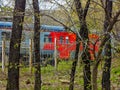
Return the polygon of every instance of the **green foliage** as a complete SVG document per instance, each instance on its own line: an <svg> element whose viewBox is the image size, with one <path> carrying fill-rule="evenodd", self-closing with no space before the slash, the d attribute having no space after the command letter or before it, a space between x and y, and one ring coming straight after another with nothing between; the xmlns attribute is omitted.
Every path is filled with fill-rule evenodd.
<svg viewBox="0 0 120 90"><path fill-rule="evenodd" d="M120 77L120 67L119 66L115 68L112 68L111 72L112 74L111 79L112 81L118 83L116 82L120 80L118 77Z"/></svg>
<svg viewBox="0 0 120 90"><path fill-rule="evenodd" d="M13 9L9 7L1 7L1 10L5 12L9 12L7 11L12 12Z"/></svg>
<svg viewBox="0 0 120 90"><path fill-rule="evenodd" d="M116 52L119 53L120 53L120 46L117 46L116 48Z"/></svg>
<svg viewBox="0 0 120 90"><path fill-rule="evenodd" d="M54 71L54 67L50 65L47 65L47 67L42 67L41 69L41 73L44 74L51 74L52 71Z"/></svg>
<svg viewBox="0 0 120 90"><path fill-rule="evenodd" d="M63 60L58 63L57 71L56 71L54 66L48 65L44 67L41 68L42 78L42 90L68 90L69 84L65 83L62 83L61 80L69 81L70 73L71 72L72 60L67 61L63 61ZM24 67L26 66L21 65L20 70L20 89L23 90L33 90L34 88L34 69L35 71L34 67L31 74L30 71L29 67ZM111 82L112 86L113 84L120 85L119 80L120 82L120 66L119 68L120 64L120 63L119 59L114 59L116 60L113 60L111 71ZM83 81L83 70L82 70L84 65L80 63L79 66L77 66L75 78L75 89L73 90L78 90L83 89L84 82ZM98 90L101 90L101 83L102 77L101 79L102 73L103 68L102 70L103 61L99 67L98 79L97 84L98 82ZM4 86L6 85L6 81L7 75L1 74L0 76L0 80ZM0 73L2 73L1 67L0 69ZM1 62L0 64L1 66Z"/></svg>

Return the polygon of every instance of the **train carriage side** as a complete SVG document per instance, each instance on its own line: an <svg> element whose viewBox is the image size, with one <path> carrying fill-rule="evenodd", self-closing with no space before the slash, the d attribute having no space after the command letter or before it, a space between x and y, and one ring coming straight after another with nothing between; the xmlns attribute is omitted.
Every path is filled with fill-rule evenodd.
<svg viewBox="0 0 120 90"><path fill-rule="evenodd" d="M75 34L68 32L65 31L64 27L60 26L50 26L46 25L48 26L42 26L41 29L41 35L40 33L41 41L40 39L41 43L41 53L42 53L41 57L47 57L47 55L54 57L55 47L55 37L56 39L56 44L57 54L57 58L63 59L67 59L72 57L72 58L74 57L73 53L74 55L76 38Z"/></svg>
<svg viewBox="0 0 120 90"><path fill-rule="evenodd" d="M54 35L51 35L51 33L53 33L57 32L55 33L59 32L57 33L64 31L64 28L60 26L53 26L45 25L41 25L40 38L40 50L41 60L50 60L51 61L52 60L53 62L54 56L54 43L55 45L54 40Z"/></svg>
<svg viewBox="0 0 120 90"><path fill-rule="evenodd" d="M50 58L52 59L54 58L54 54L55 48L54 50L55 44L55 38L57 39L56 43L57 53L57 57L63 59L74 58L76 45L76 35L72 33L68 32L65 31L64 27L60 26L53 26L45 25L41 25L40 28L41 29L40 32L40 51L41 59L48 58L46 59ZM0 54L1 56L2 46L1 47L3 38L10 39L12 27L12 22L0 22ZM29 42L30 38L33 38L33 33L31 31L27 31L23 30L22 39L21 50L21 54L26 55L24 54L28 55L29 53ZM94 38L95 40L99 37L96 35L92 34L92 37L90 34L89 38ZM97 53L99 46L98 43L96 47L95 45L95 49ZM82 45L81 43L80 49L82 52ZM7 51L8 54L9 51L9 47L8 47L6 51ZM91 48L93 48L93 45L88 46ZM91 55L94 54L92 51L90 51ZM9 43L8 44L7 46L9 46Z"/></svg>
<svg viewBox="0 0 120 90"><path fill-rule="evenodd" d="M11 35L12 29L12 22L2 22L1 20L0 25L0 55L2 55L2 42L4 38L6 46L5 51L6 55L10 54L9 53L9 47ZM22 40L21 44L22 42L21 46L21 50L20 51L21 55L28 54L29 52L28 53L29 45L29 40L30 36L28 31L23 30L22 37L21 41Z"/></svg>
<svg viewBox="0 0 120 90"><path fill-rule="evenodd" d="M4 38L5 40L10 40L10 36L11 36L11 28L12 28L12 23L11 22L0 22L0 55L2 55L2 42ZM7 53L9 52L9 49L8 49L9 47L6 47L6 51ZM6 44L9 44L9 43L6 43ZM6 45L9 46L9 45ZM0 56L1 57L1 56ZM1 59L1 58L0 59Z"/></svg>

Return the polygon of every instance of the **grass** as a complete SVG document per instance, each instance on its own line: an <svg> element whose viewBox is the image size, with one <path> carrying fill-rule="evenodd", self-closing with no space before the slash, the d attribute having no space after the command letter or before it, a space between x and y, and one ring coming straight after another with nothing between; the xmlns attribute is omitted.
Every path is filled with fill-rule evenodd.
<svg viewBox="0 0 120 90"><path fill-rule="evenodd" d="M47 67L43 67L41 68L42 78L41 76L42 80L42 90L68 90L69 84L64 82L64 83L61 81L69 81L71 69L72 61L63 61L59 62L59 63L57 67L57 71L53 66L49 65L45 66ZM31 74L29 67L25 68L27 67L23 67L21 68L20 69L20 90L33 90L34 88L34 67L32 72ZM111 71L111 86L114 87L119 87L120 85L120 60L117 58L113 59ZM77 68L75 78L75 89L73 90L83 90L83 69L82 71L83 66L81 63L79 67L78 65ZM5 90L6 84L6 82L7 74L2 72L0 67L0 86L1 90ZM99 90L101 90L101 82L102 70L103 64L101 63L99 67L98 82L98 84Z"/></svg>

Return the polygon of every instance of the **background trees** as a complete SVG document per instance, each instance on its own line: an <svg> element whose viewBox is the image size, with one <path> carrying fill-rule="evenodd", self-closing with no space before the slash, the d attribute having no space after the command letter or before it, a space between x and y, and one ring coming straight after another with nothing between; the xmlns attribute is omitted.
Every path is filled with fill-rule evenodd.
<svg viewBox="0 0 120 90"><path fill-rule="evenodd" d="M39 8L39 2L37 0L33 0L33 4L32 1L28 1L27 4L28 5L26 11L25 22L30 24L33 23L33 14L34 16L34 22L35 20L34 27L35 32L34 35L34 43L35 65L35 83L34 88L35 90L40 89L41 89L41 78L40 57L39 52L40 41L39 43L40 36L39 29L40 23L44 24L55 25L61 25L65 27L68 32L74 32L77 36L77 45L76 49L75 58L71 66L72 67L71 72L69 68L68 73L71 73L70 75L70 84L69 89L72 90L74 89L74 81L77 76L78 75L74 75L79 72L75 72L77 65L78 61L82 58L82 62L83 62L80 67L81 68L82 67L83 69L84 85L84 90L89 90L93 88L93 90L97 90L97 73L101 74L102 73L97 72L97 70L101 61L105 61L103 72L102 81L102 88L106 90L110 90L110 76L111 64L112 56L111 51L113 48L111 45L111 32L118 36L117 39L119 39L119 33L118 35L119 30L119 23L115 24L119 20L119 15L120 13L119 8L120 4L119 0L112 1L110 0L65 0L60 2L56 0L46 0L45 4L46 3L47 3L44 9L41 7ZM22 9L18 8L14 8L20 11L17 12L23 12L21 13L16 13L14 10L13 27L13 34L12 34L10 50L13 54L10 53L9 57L8 78L8 84L7 86L8 90L14 90L13 88L19 88L19 82L18 84L19 78L19 60L20 56L19 56L21 37L22 24L23 24L24 9L23 4L18 5L18 2L22 3L20 0L15 2L17 2L18 7L23 7ZM95 54L95 60L91 63L90 59L89 52L88 52L90 48L88 47L89 43L87 42L93 42L93 44L96 44L92 41L88 39L88 34L93 32L99 34L100 37L98 41L100 41L100 47L98 53ZM10 11L13 12L12 7L15 5L12 3L13 6L8 5L8 7L3 7L3 4L2 6L0 15L5 15L6 13L10 13ZM84 48L83 53L79 52L80 41L82 41ZM46 9L48 2L52 4L51 9ZM92 77L92 83L91 80L91 76L90 67L94 68L93 69ZM12 13L7 15L12 17ZM82 81L79 81L79 85L81 85ZM13 85L9 83L17 83L12 86ZM116 25L117 28L114 28L114 25ZM12 79L13 78L15 78L16 76L16 80ZM34 12L32 12L32 9L34 9ZM59 73L57 78L58 79L59 77ZM40 13L40 10L38 9L42 9ZM13 57L14 53L16 55ZM40 6L44 3L40 3L41 4ZM81 74L81 71L78 73ZM102 53L104 50L104 54ZM21 0L24 1L25 3L25 0ZM11 88L13 89L8 89Z"/></svg>
<svg viewBox="0 0 120 90"><path fill-rule="evenodd" d="M101 56L102 51L104 46L106 45L104 44L108 45L107 51L107 53L105 49L105 54L106 52L105 56L107 54L106 62L107 61L105 64L106 64L105 67L107 67L106 73L107 72L108 72L107 76L108 74L108 76L107 80L104 82L109 82L109 77L110 73L109 75L110 71L109 73L110 68L110 66L111 60L110 62L111 58L111 52L110 47L111 49L110 42L106 44L106 43L110 38L110 34L114 26L118 19L120 14L120 10L117 11L115 15L111 18L110 17L111 17L112 9L112 4L113 0L112 2L107 1L109 2L106 1L106 2L101 1L102 5L103 8L106 14L105 13L105 18L106 16L107 14L107 19L109 18L109 20L107 20L105 19L105 23L104 26L105 24L104 28L106 32L105 32L104 36L101 41L100 48L97 56L95 60L96 60L95 64L93 68L93 76L92 74L93 78L93 83L92 81L93 85L93 90L97 90L97 75L98 71L97 71L99 64L102 59L100 58ZM106 23L107 21L107 25ZM109 25L108 23L109 21ZM108 62L109 60L109 64ZM105 72L104 73L105 75ZM104 78L103 79L104 81Z"/></svg>

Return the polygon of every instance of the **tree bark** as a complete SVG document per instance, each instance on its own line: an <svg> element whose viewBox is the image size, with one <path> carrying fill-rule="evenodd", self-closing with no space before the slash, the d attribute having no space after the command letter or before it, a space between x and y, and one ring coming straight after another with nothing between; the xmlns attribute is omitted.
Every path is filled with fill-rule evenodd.
<svg viewBox="0 0 120 90"><path fill-rule="evenodd" d="M110 82L110 75L111 61L112 57L111 50L111 37L110 34L107 42L105 46L104 53L105 51L105 56L104 54L105 58L105 62L103 70L102 79L102 90L110 90L110 85L111 87ZM112 1L110 0L106 0L106 11L105 18L104 27L104 31L105 33L110 22L107 21L111 21L110 20L112 16Z"/></svg>
<svg viewBox="0 0 120 90"><path fill-rule="evenodd" d="M88 45L89 40L88 35L88 30L86 22L86 18L88 10L90 4L90 0L88 0L85 6L84 10L82 9L81 2L80 0L74 0L76 9L80 24L80 30L79 34L81 35L81 40L80 38L76 40L78 41L76 42L82 41L83 46L83 50L82 59L84 63L83 74L84 72L83 80L84 78L84 90L91 90L91 78L90 63L90 54L88 50L88 47L89 43ZM76 67L78 60L78 55L76 54L79 54L79 47L80 45L79 44L77 45L76 46L75 60L73 62L71 72L70 83L69 90L73 90L74 84L75 73Z"/></svg>
<svg viewBox="0 0 120 90"><path fill-rule="evenodd" d="M80 42L77 43L76 41L76 49L75 54L75 58L72 64L71 72L70 77L70 83L69 90L73 90L74 88L74 82L76 69L77 64L79 55L79 52ZM77 42L79 40L77 36L76 39Z"/></svg>
<svg viewBox="0 0 120 90"><path fill-rule="evenodd" d="M110 83L110 76L111 62L111 40L110 40L106 43L105 48L105 62L103 70L102 79L102 90L111 90L110 87L111 86Z"/></svg>
<svg viewBox="0 0 120 90"><path fill-rule="evenodd" d="M90 54L88 49L89 43L88 33L88 29L86 23L83 23L81 26L80 34L83 40L82 45L83 45L83 49L82 60L84 65L83 69L83 73L84 75L83 74L84 84L84 90L91 90L91 77L90 64Z"/></svg>
<svg viewBox="0 0 120 90"><path fill-rule="evenodd" d="M98 66L97 64L94 68L93 66L92 77L92 90L98 90L97 85L97 76L98 72L97 69L95 69L99 67ZM96 67L96 68L95 68L95 67Z"/></svg>
<svg viewBox="0 0 120 90"><path fill-rule="evenodd" d="M40 27L40 15L39 4L38 0L33 0L34 15L34 31L35 29L34 34L34 51L35 55L34 53L35 57L35 81L34 90L41 90L41 69L40 64L41 66L40 61L40 31L39 33Z"/></svg>
<svg viewBox="0 0 120 90"><path fill-rule="evenodd" d="M114 17L112 22L110 21L112 16L112 1L108 0L106 0L105 3L106 4L105 9L105 15L104 28L105 36L101 42L101 44L99 48L101 48L101 50L99 50L98 55L96 59L97 62L96 63L93 69L93 76L92 74L93 78L93 90L97 90L97 75L98 71L97 70L100 60L101 53L104 45L105 45L105 54L104 56L108 58L105 58L105 62L103 71L102 80L102 89L105 90L110 90L110 74L111 60L111 46L110 33L111 29L112 31L113 25L114 25L116 21L118 16L119 16L119 12L117 13L115 17Z"/></svg>
<svg viewBox="0 0 120 90"><path fill-rule="evenodd" d="M23 24L24 18L25 8L26 0L16 0L15 3L14 14L13 18L13 22L12 35L10 41L9 60L8 71L8 75L7 86L6 90L19 90L19 67L20 51L20 47L22 32L23 28Z"/></svg>

